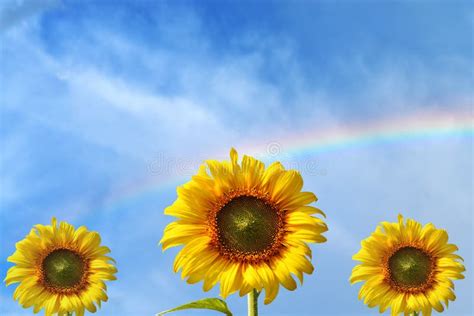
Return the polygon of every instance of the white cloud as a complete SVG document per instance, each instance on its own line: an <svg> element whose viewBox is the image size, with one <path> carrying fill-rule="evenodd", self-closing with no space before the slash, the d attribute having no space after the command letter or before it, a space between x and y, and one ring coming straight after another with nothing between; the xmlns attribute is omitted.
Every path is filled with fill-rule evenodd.
<svg viewBox="0 0 474 316"><path fill-rule="evenodd" d="M22 23L29 18L33 17L38 14L46 10L56 7L60 4L60 0L5 0L0 3L0 32L8 30L10 28Z"/></svg>

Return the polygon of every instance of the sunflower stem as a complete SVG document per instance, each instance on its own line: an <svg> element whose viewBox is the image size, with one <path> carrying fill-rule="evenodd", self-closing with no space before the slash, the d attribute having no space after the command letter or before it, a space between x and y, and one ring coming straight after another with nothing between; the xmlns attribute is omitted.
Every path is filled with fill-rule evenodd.
<svg viewBox="0 0 474 316"><path fill-rule="evenodd" d="M73 313L71 312L67 312L67 316L73 316Z"/></svg>
<svg viewBox="0 0 474 316"><path fill-rule="evenodd" d="M413 316L419 316L419 313L417 312L413 312Z"/></svg>
<svg viewBox="0 0 474 316"><path fill-rule="evenodd" d="M258 300L259 292L255 289L252 290L252 291L248 293L248 316L258 316Z"/></svg>

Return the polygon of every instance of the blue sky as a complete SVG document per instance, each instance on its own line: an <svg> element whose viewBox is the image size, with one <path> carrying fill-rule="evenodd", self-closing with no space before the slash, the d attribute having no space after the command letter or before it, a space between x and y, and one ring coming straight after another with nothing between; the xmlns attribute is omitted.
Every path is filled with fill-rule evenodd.
<svg viewBox="0 0 474 316"><path fill-rule="evenodd" d="M226 156L231 146L245 152L247 144L279 144L281 139L310 130L324 130L418 115L425 112L472 113L472 51L473 5L467 1L401 1L272 1L250 2L218 1L6 1L0 3L0 120L1 153L0 158L0 271L3 276L11 265L5 260L14 250L14 243L24 237L34 223L48 223L52 216L99 231L119 265L118 281L109 283L109 302L103 305L100 315L149 315L188 301L219 293L202 294L200 285L187 285L170 268L177 249L162 253L157 245L166 224L172 220L161 213L176 198L175 186L187 180L202 159ZM306 189L319 195L318 205L328 214L328 243L313 246L316 271L294 292L282 290L273 304L261 307L261 315L377 315L377 311L366 307L357 298L358 286L350 286L347 281L354 263L350 258L358 249L360 240L368 236L380 220L396 220L398 213L447 229L465 259L466 279L455 283L457 298L444 315L472 315L473 143L471 134L360 145L315 153L292 153L282 144L278 155L265 158L269 161L282 158L290 166L316 165L318 173L302 169ZM0 287L0 315L30 315L10 298L15 287ZM227 301L237 316L246 312L246 300L235 295Z"/></svg>

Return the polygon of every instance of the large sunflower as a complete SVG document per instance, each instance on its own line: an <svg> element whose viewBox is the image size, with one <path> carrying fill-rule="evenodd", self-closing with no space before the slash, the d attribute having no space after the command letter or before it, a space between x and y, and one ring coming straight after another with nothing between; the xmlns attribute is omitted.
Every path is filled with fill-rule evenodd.
<svg viewBox="0 0 474 316"><path fill-rule="evenodd" d="M431 315L432 308L441 313L444 309L442 302L447 306L449 300L455 300L453 279L463 279L464 265L458 261L463 259L453 252L459 250L454 244L448 244L448 233L444 230L438 229L430 223L424 226L410 218L404 223L403 218L400 214L397 223L382 222L377 228L375 232L361 243L362 247L360 251L354 255L352 259L363 262L353 269L350 279L351 283L365 281L359 292L359 299L363 299L370 308L378 305L382 314L387 308L391 308L391 314L396 315L422 312L424 316Z"/></svg>
<svg viewBox="0 0 474 316"><path fill-rule="evenodd" d="M61 316L74 313L78 315L84 315L85 308L92 313L96 311L95 303L100 306L101 301L107 301L105 280L116 280L114 275L117 271L110 257L106 256L110 251L106 246L100 246L101 240L98 233L88 231L83 225L76 230L73 226L65 222L58 224L54 217L51 225L36 225L25 238L16 244L16 252L7 260L16 264L8 270L5 280L7 285L20 282L13 295L25 309L34 306L34 314L44 308L47 316L55 314Z"/></svg>
<svg viewBox="0 0 474 316"><path fill-rule="evenodd" d="M199 172L187 183L177 189L178 199L165 210L165 214L174 216L179 219L166 227L161 243L164 250L174 246L185 245L177 255L174 264L174 272L182 270L182 277L187 279L187 283L194 283L204 280L203 288L206 292L220 281L220 293L223 298L236 291L242 296L255 289L259 291L265 289L265 304L270 303L277 295L280 283L290 291L298 287L291 274L295 274L303 283L303 273L311 274L314 269L310 261L311 251L307 243L312 242L320 243L327 240L321 234L328 230L326 225L321 219L311 216L315 214L325 215L322 211L307 204L317 200L316 196L309 192L301 192L303 181L301 175L297 171L287 170L278 162L273 163L266 169L262 162L248 156L244 156L240 166L236 150L232 149L230 153L231 162L210 160L200 167Z"/></svg>

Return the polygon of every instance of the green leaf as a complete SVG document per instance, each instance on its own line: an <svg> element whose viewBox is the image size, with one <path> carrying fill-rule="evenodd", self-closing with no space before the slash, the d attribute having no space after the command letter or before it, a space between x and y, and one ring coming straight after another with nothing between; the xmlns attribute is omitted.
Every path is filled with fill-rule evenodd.
<svg viewBox="0 0 474 316"><path fill-rule="evenodd" d="M205 309L214 310L222 313L228 316L233 316L226 303L226 302L218 298L207 298L187 303L175 308L170 309L159 313L155 316L160 316L168 313L188 309Z"/></svg>

